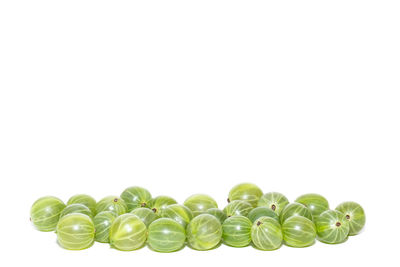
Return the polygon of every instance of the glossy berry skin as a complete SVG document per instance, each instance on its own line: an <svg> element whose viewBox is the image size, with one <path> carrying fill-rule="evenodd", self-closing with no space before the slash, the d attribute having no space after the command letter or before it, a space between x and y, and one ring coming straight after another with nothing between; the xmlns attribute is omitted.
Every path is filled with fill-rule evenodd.
<svg viewBox="0 0 400 267"><path fill-rule="evenodd" d="M236 215L247 216L248 214L252 209L253 208L250 203L243 201L239 200L235 200L235 201L230 202L223 210L227 217L230 217Z"/></svg>
<svg viewBox="0 0 400 267"><path fill-rule="evenodd" d="M148 208L139 208L132 210L130 213L135 215L139 217L144 223L146 226L147 227L154 221L160 218L159 216L150 209Z"/></svg>
<svg viewBox="0 0 400 267"><path fill-rule="evenodd" d="M93 217L92 214L91 210L86 206L82 204L69 204L71 205L67 205L61 213L60 216L60 218L68 214L75 213L79 213L84 214L92 218Z"/></svg>
<svg viewBox="0 0 400 267"><path fill-rule="evenodd" d="M217 203L214 199L207 195L203 194L195 194L186 199L184 203L184 206L188 207L193 213L195 217L203 213L209 209L212 208L218 208L218 204Z"/></svg>
<svg viewBox="0 0 400 267"><path fill-rule="evenodd" d="M307 207L302 204L294 202L295 203L291 203L284 208L280 215L280 222L283 223L284 221L292 216L300 216L308 218L309 220L313 220L313 218L311 212Z"/></svg>
<svg viewBox="0 0 400 267"><path fill-rule="evenodd" d="M177 204L177 201L174 199L168 196L159 196L151 200L150 208L151 208L156 214L161 215L162 211L168 206L173 204Z"/></svg>
<svg viewBox="0 0 400 267"><path fill-rule="evenodd" d="M355 235L359 233L363 228L365 224L366 220L365 213L362 207L358 203L349 201L350 202L344 202L340 204L336 207L336 210L342 212L349 223L349 235Z"/></svg>
<svg viewBox="0 0 400 267"><path fill-rule="evenodd" d="M118 216L127 212L127 207L123 199L120 198L116 196L109 196L100 200L96 205L96 209L97 213L99 213L103 211L110 211L115 212Z"/></svg>
<svg viewBox="0 0 400 267"><path fill-rule="evenodd" d="M63 248L71 250L80 250L85 249L89 247L93 244L95 236L95 228L92 219L88 216L84 214L76 213L72 213L60 218L59 222L56 229L57 237L58 242Z"/></svg>
<svg viewBox="0 0 400 267"><path fill-rule="evenodd" d="M251 230L251 235L252 241L255 247L261 250L274 250L279 248L282 244L283 236L281 226L277 220L270 217L263 216L254 221Z"/></svg>
<svg viewBox="0 0 400 267"><path fill-rule="evenodd" d="M111 246L119 250L128 251L134 250L142 247L146 240L147 235L147 231L146 226L139 217L130 213L126 213L128 214L123 214L117 217L112 224L110 230L110 242Z"/></svg>
<svg viewBox="0 0 400 267"><path fill-rule="evenodd" d="M332 244L336 244L344 242L347 239L349 231L349 224L346 219L344 214L338 211L328 210L315 217L314 223L315 222L318 238L322 242Z"/></svg>
<svg viewBox="0 0 400 267"><path fill-rule="evenodd" d="M134 187L129 187L124 190L121 194L121 199L123 199L127 206L127 212L129 212L137 208L144 207L149 207L149 204L152 199L152 197L150 193L147 189L137 186L132 186Z"/></svg>
<svg viewBox="0 0 400 267"><path fill-rule="evenodd" d="M187 225L193 218L193 214L191 210L185 206L184 205L176 204L172 204L165 208L162 212L162 217L172 219L177 222L185 229L186 229Z"/></svg>
<svg viewBox="0 0 400 267"><path fill-rule="evenodd" d="M38 199L34 203L31 208L30 215L30 219L38 231L55 231L61 213L65 206L64 202L57 198L52 196L47 196Z"/></svg>
<svg viewBox="0 0 400 267"><path fill-rule="evenodd" d="M305 194L301 196L298 197L295 201L295 202L300 203L308 207L311 212L313 216L317 216L321 214L323 212L327 210L329 210L329 204L326 198L318 194L315 194L311 193L309 194Z"/></svg>
<svg viewBox="0 0 400 267"><path fill-rule="evenodd" d="M258 218L263 217L265 217L264 216L273 218L274 219L279 223L280 222L279 217L276 213L269 208L264 206L262 207L258 207L251 210L247 216L253 224Z"/></svg>
<svg viewBox="0 0 400 267"><path fill-rule="evenodd" d="M114 212L110 211L104 211L99 213L95 216L93 220L96 231L95 234L95 240L98 242L104 243L108 243L109 241L109 234L110 228L113 222L116 218L117 216Z"/></svg>
<svg viewBox="0 0 400 267"><path fill-rule="evenodd" d="M224 243L230 246L235 247L244 247L250 244L251 240L251 233L252 223L247 217L241 216L233 216L226 219L222 225L222 232L223 232L222 236Z"/></svg>
<svg viewBox="0 0 400 267"><path fill-rule="evenodd" d="M219 220L215 217L209 214L200 214L194 218L188 225L186 231L187 237L187 241L190 247L197 250L208 250L213 248L218 245L221 240L222 234L222 228Z"/></svg>
<svg viewBox="0 0 400 267"><path fill-rule="evenodd" d="M221 210L217 208L212 208L210 209L209 209L204 213L209 214L214 216L220 221L221 225L227 218L226 214Z"/></svg>
<svg viewBox="0 0 400 267"><path fill-rule="evenodd" d="M183 226L174 220L169 218L161 218L151 223L148 229L148 243L153 250L160 252L172 252L181 249L184 245L186 238L185 230Z"/></svg>
<svg viewBox="0 0 400 267"><path fill-rule="evenodd" d="M96 214L96 200L90 196L85 194L78 194L73 196L68 200L67 205L76 204L82 204L88 207L94 217Z"/></svg>
<svg viewBox="0 0 400 267"><path fill-rule="evenodd" d="M287 198L282 194L277 192L271 192L264 194L259 200L257 205L258 207L263 206L265 206L273 210L278 215L280 215L280 213L289 202Z"/></svg>
<svg viewBox="0 0 400 267"><path fill-rule="evenodd" d="M294 247L306 247L311 245L315 242L316 234L316 229L314 223L309 219L305 217L299 216L292 216L284 221L282 227L283 239L286 245Z"/></svg>
<svg viewBox="0 0 400 267"><path fill-rule="evenodd" d="M253 184L249 183L242 183L235 186L230 190L228 198L228 202L230 202L236 200L242 200L248 202L254 207L256 207L259 199L263 194L262 190L257 186Z"/></svg>

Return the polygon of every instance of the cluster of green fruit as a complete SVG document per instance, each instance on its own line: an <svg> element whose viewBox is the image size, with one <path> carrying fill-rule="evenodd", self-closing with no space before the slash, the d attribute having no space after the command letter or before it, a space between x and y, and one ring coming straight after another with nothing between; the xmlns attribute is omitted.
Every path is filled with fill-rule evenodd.
<svg viewBox="0 0 400 267"><path fill-rule="evenodd" d="M108 196L97 202L89 195L75 195L68 200L67 205L58 198L49 196L38 199L31 208L31 221L39 231L56 231L58 242L65 249L78 250L88 248L96 241L109 244L116 249L128 251L137 249L145 245L146 241L151 249L160 252L171 252L179 250L187 243L191 248L198 250L208 250L214 248L222 241L229 246L246 247L252 242L255 247L262 250L275 250L283 244L294 247L304 247L312 245L317 237L321 242L332 244L344 242L349 235L355 235L360 232L365 223L365 214L363 208L355 202L345 202L337 206L335 210L330 210L328 202L323 196L316 194L306 194L299 197L291 204L282 193L272 192L264 194L258 186L248 183L236 185L229 193L228 203L224 209L220 210L215 200L208 195L200 194L192 195L181 205L169 196L160 196L153 198L148 190L137 186L128 188L122 192L121 196Z"/></svg>

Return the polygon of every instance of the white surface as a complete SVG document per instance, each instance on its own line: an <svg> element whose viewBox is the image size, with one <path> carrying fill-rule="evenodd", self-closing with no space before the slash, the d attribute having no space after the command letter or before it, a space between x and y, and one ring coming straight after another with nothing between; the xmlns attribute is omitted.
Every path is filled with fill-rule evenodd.
<svg viewBox="0 0 400 267"><path fill-rule="evenodd" d="M400 137L399 125L400 21L398 1L255 1L139 1L110 1L1 1L0 9L0 167L2 206L1 225L2 233L0 262L2 266L142 266L146 265L179 266L277 266L350 266L379 265L398 262L398 193ZM181 202L192 193L209 193L223 208L230 187L242 181L255 182L266 192L275 190L286 194L292 201L301 193L316 192L328 197L333 208L342 201L353 200L362 204L368 214L365 232L343 244L334 246L319 243L303 250L285 247L273 252L263 252L250 248L237 249L224 246L208 252L199 252L187 249L171 254L155 253L146 248L128 253L114 250L103 244L96 244L88 250L77 252L63 250L56 243L56 235L34 231L29 222L29 209L35 199L44 195L55 195L66 201L74 193L87 193L98 199L109 194L118 194L129 185L142 185L155 195L168 194Z"/></svg>

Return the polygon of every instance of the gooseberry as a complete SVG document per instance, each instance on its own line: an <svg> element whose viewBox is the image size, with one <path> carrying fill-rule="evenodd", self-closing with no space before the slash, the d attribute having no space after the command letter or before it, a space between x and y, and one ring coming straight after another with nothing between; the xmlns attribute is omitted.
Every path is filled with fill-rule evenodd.
<svg viewBox="0 0 400 267"><path fill-rule="evenodd" d="M119 250L128 251L134 250L142 247L146 240L147 231L146 226L139 217L130 213L126 213L128 214L123 214L117 217L112 224L110 230L110 242L111 246Z"/></svg>
<svg viewBox="0 0 400 267"><path fill-rule="evenodd" d="M253 184L249 183L242 183L235 186L230 190L228 198L228 202L230 202L236 200L242 200L248 202L254 207L256 207L259 199L263 194L261 189L257 186Z"/></svg>
<svg viewBox="0 0 400 267"><path fill-rule="evenodd" d="M316 233L316 229L314 223L309 219L305 217L301 216L297 216L295 215L285 220L282 225L283 240L284 240L286 245L294 247L304 247L312 245L315 241Z"/></svg>
<svg viewBox="0 0 400 267"><path fill-rule="evenodd" d="M265 216L270 217L274 219L279 223L280 222L279 217L274 211L269 208L265 206L261 206L263 207L258 207L251 210L247 216L251 221L253 223L259 218Z"/></svg>
<svg viewBox="0 0 400 267"><path fill-rule="evenodd" d="M147 227L154 221L157 219L159 219L159 215L153 212L151 209L147 208L137 208L133 210L130 213L135 215L139 217L144 223L146 226Z"/></svg>
<svg viewBox="0 0 400 267"><path fill-rule="evenodd" d="M237 215L247 216L248 214L252 209L253 208L250 203L240 200L235 200L231 202L223 209L223 211L226 215L228 217L232 216Z"/></svg>
<svg viewBox="0 0 400 267"><path fill-rule="evenodd" d="M318 216L314 220L317 232L318 238L321 242L332 244L342 243L348 237L349 229L349 224L346 219L344 214L338 211L331 210L327 210Z"/></svg>
<svg viewBox="0 0 400 267"><path fill-rule="evenodd" d="M193 213L194 217L206 211L211 208L218 208L218 205L216 201L211 197L207 195L203 194L195 194L186 199L184 203L184 206L188 207Z"/></svg>
<svg viewBox="0 0 400 267"><path fill-rule="evenodd" d="M282 243L283 237L281 226L277 220L271 217L263 216L256 219L253 224L251 230L251 235L252 241L255 247L261 250L274 250L280 247Z"/></svg>
<svg viewBox="0 0 400 267"><path fill-rule="evenodd" d="M66 206L63 210L60 215L60 218L68 214L75 213L79 213L87 215L92 218L93 217L92 214L91 210L86 206L85 205L76 203L77 204L71 204Z"/></svg>
<svg viewBox="0 0 400 267"><path fill-rule="evenodd" d="M192 220L193 216L193 214L191 210L185 206L184 205L176 204L172 204L165 208L162 212L162 217L172 219L179 223L185 230L186 228L188 223Z"/></svg>
<svg viewBox="0 0 400 267"><path fill-rule="evenodd" d="M92 219L88 216L84 214L78 213L74 213L63 216L58 222L56 230L58 243L65 249L74 250L80 250L85 249L89 247L93 244L95 236L95 228Z"/></svg>
<svg viewBox="0 0 400 267"><path fill-rule="evenodd" d="M150 193L147 189L137 186L132 186L134 187L129 187L124 190L121 194L121 197L125 202L127 206L127 212L129 212L137 208L142 207L149 207L148 205L152 198L151 194Z"/></svg>
<svg viewBox="0 0 400 267"><path fill-rule="evenodd" d="M96 215L96 200L90 196L85 194L78 194L73 196L68 200L67 205L76 204L82 204L88 207L90 210L93 216Z"/></svg>
<svg viewBox="0 0 400 267"><path fill-rule="evenodd" d="M164 209L168 206L173 204L177 204L177 201L174 199L168 196L159 196L151 200L150 207L153 211L155 213L160 215Z"/></svg>
<svg viewBox="0 0 400 267"><path fill-rule="evenodd" d="M209 214L200 214L194 218L188 225L186 230L187 234L187 239L189 246L197 250L208 250L213 248L218 245L221 240L222 234L222 228L219 220L215 217Z"/></svg>
<svg viewBox="0 0 400 267"><path fill-rule="evenodd" d="M52 196L47 196L38 199L34 203L31 208L30 215L30 219L36 228L41 231L55 231L61 213L65 206L64 202L57 198Z"/></svg>
<svg viewBox="0 0 400 267"><path fill-rule="evenodd" d="M265 206L271 209L280 216L280 213L286 205L290 204L289 203L288 199L282 194L277 192L270 192L265 194L259 199L257 207L258 206Z"/></svg>
<svg viewBox="0 0 400 267"><path fill-rule="evenodd" d="M365 213L362 207L362 206L355 202L349 201L348 202L344 202L337 206L336 209L337 210L341 212L345 215L345 217L349 223L349 235L355 235L359 233L363 228L365 224L366 220Z"/></svg>
<svg viewBox="0 0 400 267"><path fill-rule="evenodd" d="M222 238L225 244L234 247L244 247L250 244L251 240L251 232L252 224L250 220L246 217L242 216L233 216L226 219L222 225Z"/></svg>
<svg viewBox="0 0 400 267"><path fill-rule="evenodd" d="M311 212L305 205L298 203L294 202L287 205L282 211L280 215L280 222L283 223L284 221L292 216L302 216L307 218L311 220L313 220L313 218Z"/></svg>
<svg viewBox="0 0 400 267"><path fill-rule="evenodd" d="M160 252L171 252L176 251L183 247L186 239L185 230L183 226L175 220L168 218L160 218L151 223L148 229L148 243L153 250Z"/></svg>
<svg viewBox="0 0 400 267"><path fill-rule="evenodd" d="M217 208L212 208L208 209L205 213L215 216L220 222L222 224L227 218L226 214L221 210Z"/></svg>
<svg viewBox="0 0 400 267"><path fill-rule="evenodd" d="M96 231L95 234L95 240L102 243L108 243L109 241L109 234L110 228L113 222L116 218L117 216L114 212L110 211L104 211L99 213L95 216L93 220Z"/></svg>
<svg viewBox="0 0 400 267"><path fill-rule="evenodd" d="M100 200L96 205L96 209L97 213L104 211L112 211L119 215L123 214L127 212L127 207L123 199L120 198L116 196L109 196Z"/></svg>
<svg viewBox="0 0 400 267"><path fill-rule="evenodd" d="M318 194L315 194L311 193L309 194L305 194L298 197L295 201L304 205L309 208L310 211L313 216L317 216L321 214L323 212L327 210L329 210L329 204L326 198Z"/></svg>

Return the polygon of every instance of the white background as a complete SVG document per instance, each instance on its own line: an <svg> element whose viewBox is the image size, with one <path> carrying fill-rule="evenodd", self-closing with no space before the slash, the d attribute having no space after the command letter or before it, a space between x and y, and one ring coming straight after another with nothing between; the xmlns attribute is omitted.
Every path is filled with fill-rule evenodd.
<svg viewBox="0 0 400 267"><path fill-rule="evenodd" d="M317 266L380 265L398 262L398 187L394 184L400 177L399 82L400 66L400 10L398 1L105 1L14 1L0 2L0 188L2 197L0 258L1 266L94 266L196 266L215 265L224 266L275 265ZM121 252L98 243L86 251L72 252L58 247L54 233L44 233L34 230L29 221L30 205L42 195L56 195L65 201L75 193L87 193L98 199L111 194L120 194L126 186L139 185L148 188L154 196L162 194L173 196L180 202L193 193L207 193L214 197L222 209L230 187L244 181L256 183L266 192L275 190L284 193L292 201L301 193L316 192L325 195L333 208L342 201L351 200L362 203L367 215L367 225L362 233L339 245L316 244L304 249L284 247L274 252L263 252L250 247L239 249L222 246L209 252L199 252L187 248L173 254L160 254L145 248L132 252Z"/></svg>

